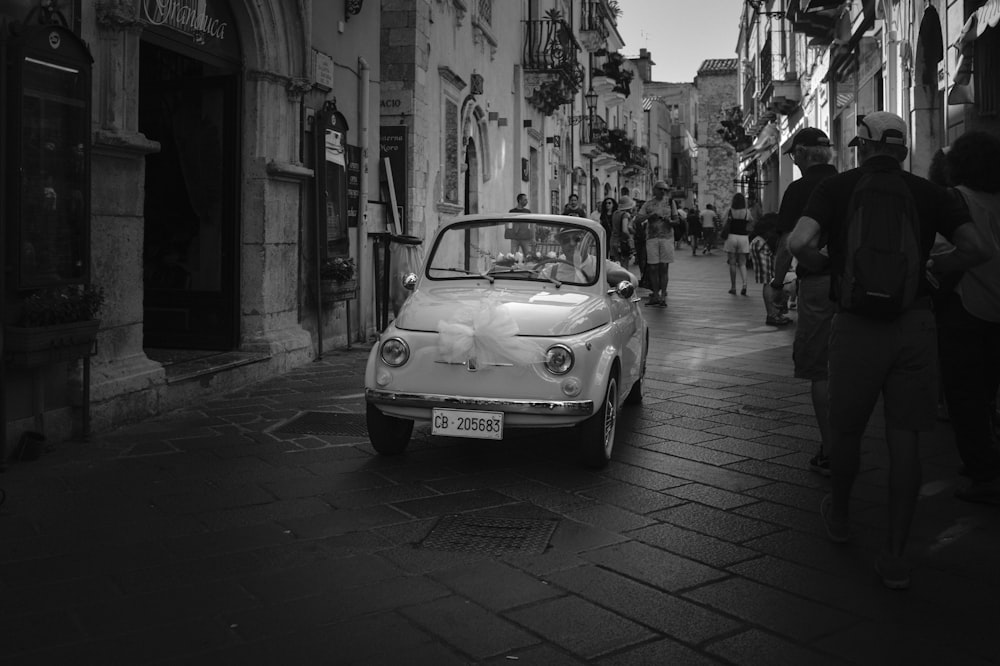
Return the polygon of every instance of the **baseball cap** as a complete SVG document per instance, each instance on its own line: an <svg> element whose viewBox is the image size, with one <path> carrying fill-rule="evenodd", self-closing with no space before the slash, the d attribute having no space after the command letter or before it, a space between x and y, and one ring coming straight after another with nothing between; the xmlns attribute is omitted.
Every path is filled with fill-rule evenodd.
<svg viewBox="0 0 1000 666"><path fill-rule="evenodd" d="M653 185L653 189L659 189L668 190L669 188L666 182L661 180L657 180Z"/></svg>
<svg viewBox="0 0 1000 666"><path fill-rule="evenodd" d="M904 120L897 115L889 112L880 111L865 115L858 115L857 120L857 136L849 142L848 146L857 146L862 141L869 141L906 147L907 126Z"/></svg>
<svg viewBox="0 0 1000 666"><path fill-rule="evenodd" d="M828 136L820 129L811 127L807 127L802 129L794 135L790 147L785 151L785 154L791 154L798 146L809 147L831 147L831 142Z"/></svg>

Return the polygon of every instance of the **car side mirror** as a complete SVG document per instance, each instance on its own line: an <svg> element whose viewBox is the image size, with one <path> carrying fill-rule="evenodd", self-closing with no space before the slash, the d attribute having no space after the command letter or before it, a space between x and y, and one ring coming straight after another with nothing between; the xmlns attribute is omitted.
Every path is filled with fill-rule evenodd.
<svg viewBox="0 0 1000 666"><path fill-rule="evenodd" d="M614 292L620 297L624 299L631 299L635 292L635 286L629 280L622 280L615 286Z"/></svg>
<svg viewBox="0 0 1000 666"><path fill-rule="evenodd" d="M406 274L402 278L402 286L406 289L410 291L414 290L418 280L417 274L411 272Z"/></svg>

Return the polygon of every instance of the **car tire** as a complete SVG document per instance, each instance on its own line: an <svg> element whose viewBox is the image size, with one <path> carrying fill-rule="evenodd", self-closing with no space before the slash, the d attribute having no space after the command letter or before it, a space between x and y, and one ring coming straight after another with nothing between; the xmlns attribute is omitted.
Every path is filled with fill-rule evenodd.
<svg viewBox="0 0 1000 666"><path fill-rule="evenodd" d="M597 469L605 467L609 461L614 444L617 420L618 394L618 379L613 374L608 383L602 403L595 414L580 424L581 448L582 460L585 466Z"/></svg>
<svg viewBox="0 0 1000 666"><path fill-rule="evenodd" d="M369 439L376 452L382 455L397 455L403 453L407 447L411 436L414 424L412 420L398 418L385 415L374 404L366 403L366 420Z"/></svg>

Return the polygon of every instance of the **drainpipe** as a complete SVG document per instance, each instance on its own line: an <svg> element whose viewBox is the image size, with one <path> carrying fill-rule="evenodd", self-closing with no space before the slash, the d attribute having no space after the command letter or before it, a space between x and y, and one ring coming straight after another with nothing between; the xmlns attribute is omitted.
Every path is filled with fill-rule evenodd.
<svg viewBox="0 0 1000 666"><path fill-rule="evenodd" d="M359 98L358 111L359 143L361 150L360 186L359 199L359 218L356 230L356 239L358 270L358 293L357 342L366 342L367 321L371 311L370 299L366 297L367 260L371 257L368 247L368 232L369 152L370 66L363 57L359 57Z"/></svg>

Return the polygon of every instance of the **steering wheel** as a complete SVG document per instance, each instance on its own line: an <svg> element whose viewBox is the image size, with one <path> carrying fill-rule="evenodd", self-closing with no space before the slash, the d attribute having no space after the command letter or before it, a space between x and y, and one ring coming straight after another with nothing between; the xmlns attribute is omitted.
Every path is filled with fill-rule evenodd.
<svg viewBox="0 0 1000 666"><path fill-rule="evenodd" d="M552 257L546 257L537 262L534 266L535 271L539 271L543 265L554 263L559 263L567 265L574 269L579 275L584 283L590 279L583 270L568 260Z"/></svg>

